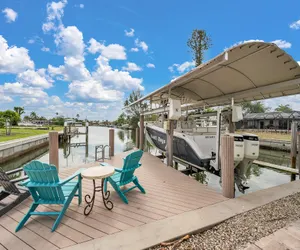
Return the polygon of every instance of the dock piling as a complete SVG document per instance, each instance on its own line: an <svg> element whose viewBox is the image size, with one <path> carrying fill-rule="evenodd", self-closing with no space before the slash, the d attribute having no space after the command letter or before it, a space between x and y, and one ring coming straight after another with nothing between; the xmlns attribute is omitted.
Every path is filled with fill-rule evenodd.
<svg viewBox="0 0 300 250"><path fill-rule="evenodd" d="M229 198L233 198L235 197L234 184L234 138L230 136L226 135L225 135L221 137L221 171L222 189L222 193L224 197Z"/></svg>
<svg viewBox="0 0 300 250"><path fill-rule="evenodd" d="M114 156L114 129L109 129L109 155L110 157Z"/></svg>
<svg viewBox="0 0 300 250"><path fill-rule="evenodd" d="M291 127L291 166L292 168L296 168L296 164L297 148L297 123L294 121L293 120Z"/></svg>
<svg viewBox="0 0 300 250"><path fill-rule="evenodd" d="M58 173L59 171L59 156L58 151L59 147L58 140L58 132L54 131L50 131L52 132L49 132L49 163L55 165L57 169Z"/></svg>
<svg viewBox="0 0 300 250"><path fill-rule="evenodd" d="M300 134L297 134L297 152L298 150L297 159L297 166L299 173L298 171L299 175L299 180L300 178Z"/></svg>
<svg viewBox="0 0 300 250"><path fill-rule="evenodd" d="M136 148L139 148L139 132L140 134L139 129L137 126L135 133L136 131L136 138L135 136L136 144Z"/></svg>

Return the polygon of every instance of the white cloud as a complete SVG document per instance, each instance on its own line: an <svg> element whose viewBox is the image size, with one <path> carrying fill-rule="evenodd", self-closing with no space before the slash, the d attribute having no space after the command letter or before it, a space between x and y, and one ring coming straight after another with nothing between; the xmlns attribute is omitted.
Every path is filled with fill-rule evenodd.
<svg viewBox="0 0 300 250"><path fill-rule="evenodd" d="M40 49L45 52L49 52L50 50L50 48L44 46Z"/></svg>
<svg viewBox="0 0 300 250"><path fill-rule="evenodd" d="M61 20L64 14L64 9L67 3L67 0L61 0L63 1L47 3L47 22L42 25L42 30L43 28L44 33L46 33L52 30L56 30L57 28L58 27L62 25L61 22ZM57 22L57 25L54 23Z"/></svg>
<svg viewBox="0 0 300 250"><path fill-rule="evenodd" d="M264 40L256 39L252 39L248 40L240 41L236 43L231 46L230 47L230 48L233 47L243 44L247 43L256 42L264 42ZM227 49L229 48L225 48L225 50Z"/></svg>
<svg viewBox="0 0 300 250"><path fill-rule="evenodd" d="M289 27L292 29L296 29L296 30L300 29L300 20L296 21L292 23L291 23Z"/></svg>
<svg viewBox="0 0 300 250"><path fill-rule="evenodd" d="M67 2L67 0L61 0L63 1L47 3L47 11L48 17L47 15L47 20L51 21L57 19L57 20L61 20L61 19L64 14L64 7L66 6Z"/></svg>
<svg viewBox="0 0 300 250"><path fill-rule="evenodd" d="M99 56L97 59L98 69L92 74L94 78L95 79L102 82L103 86L107 87L108 88L113 88L125 90L130 90L137 89L144 90L144 87L141 85L143 80L144 79L134 78L126 71L120 71L116 69L113 70L111 66L109 64L109 60L103 56Z"/></svg>
<svg viewBox="0 0 300 250"><path fill-rule="evenodd" d="M27 97L34 97L42 99L44 98L48 98L48 97L47 93L40 89L41 88L31 87L26 86L22 83L17 82L13 83L5 83L3 87L4 93L5 94L13 96L19 96L24 98Z"/></svg>
<svg viewBox="0 0 300 250"><path fill-rule="evenodd" d="M11 97L7 96L2 96L0 100L0 103L8 103L13 102L13 99Z"/></svg>
<svg viewBox="0 0 300 250"><path fill-rule="evenodd" d="M0 34L0 73L9 73L16 74L21 72L27 69L34 69L34 62L33 62L28 54L28 50L27 49L23 47L9 46L8 45L7 41Z"/></svg>
<svg viewBox="0 0 300 250"><path fill-rule="evenodd" d="M137 39L135 39L135 45L138 47L142 48L143 51L146 52L148 51L148 46L144 41L140 41L137 37Z"/></svg>
<svg viewBox="0 0 300 250"><path fill-rule="evenodd" d="M69 81L80 80L80 81L89 79L90 78L90 74L88 70L86 68L84 62L84 58L82 57L65 57L64 60L65 60L65 64L58 67L55 67L51 65L48 66L48 70L51 76L62 76L62 79L62 80ZM61 79L61 78L57 78L60 79Z"/></svg>
<svg viewBox="0 0 300 250"><path fill-rule="evenodd" d="M84 8L84 4L79 4L79 6L82 10Z"/></svg>
<svg viewBox="0 0 300 250"><path fill-rule="evenodd" d="M137 48L131 48L130 51L133 52L138 52L140 50Z"/></svg>
<svg viewBox="0 0 300 250"><path fill-rule="evenodd" d="M122 99L124 95L122 92L115 90L110 90L104 89L101 83L93 79L91 79L87 81L73 81L69 86L69 90L67 94L68 97L73 100L85 102L107 102L120 100Z"/></svg>
<svg viewBox="0 0 300 250"><path fill-rule="evenodd" d="M300 65L300 61L296 62Z"/></svg>
<svg viewBox="0 0 300 250"><path fill-rule="evenodd" d="M132 28L131 27L130 31L124 30L125 34L125 36L131 37L135 36L134 35L135 30Z"/></svg>
<svg viewBox="0 0 300 250"><path fill-rule="evenodd" d="M272 43L276 44L279 48L286 49L291 48L292 44L291 43L281 39L278 39L271 42ZM247 40L238 42L231 46L232 47L247 43L256 42L264 42L264 40L256 39L250 39L252 40ZM225 48L225 50L227 49L229 48Z"/></svg>
<svg viewBox="0 0 300 250"><path fill-rule="evenodd" d="M82 32L78 30L79 29L75 26L69 26L65 28L64 27L60 30L58 34L55 35L55 43L57 46L61 55L75 57L82 57L85 47L85 45L83 41L83 36Z"/></svg>
<svg viewBox="0 0 300 250"><path fill-rule="evenodd" d="M97 53L101 53L101 55L109 59L124 60L126 60L127 57L126 56L125 47L122 46L118 44L110 44L107 46L104 45L104 43L97 42L94 38L91 38L89 42L90 46L88 47L88 51L93 54Z"/></svg>
<svg viewBox="0 0 300 250"><path fill-rule="evenodd" d="M17 18L18 15L19 14L12 9L10 8L4 8L6 9L2 10L2 14L3 13L5 14L6 22L11 23L11 22L15 22Z"/></svg>
<svg viewBox="0 0 300 250"><path fill-rule="evenodd" d="M148 68L155 68L155 65L151 63L149 63L145 66Z"/></svg>
<svg viewBox="0 0 300 250"><path fill-rule="evenodd" d="M286 49L291 48L292 44L291 43L284 40L276 40L272 41L272 43L276 44L279 48Z"/></svg>
<svg viewBox="0 0 300 250"><path fill-rule="evenodd" d="M52 79L47 77L46 72L45 74L45 69L40 69L37 71L31 70L27 70L17 75L17 81L21 83L25 86L39 87L42 88L48 88L52 87Z"/></svg>
<svg viewBox="0 0 300 250"><path fill-rule="evenodd" d="M195 62L194 61L188 62L190 61L187 61L181 64L173 64L172 66L168 67L169 71L173 73L173 72L178 71L176 72L182 73L190 69L195 66Z"/></svg>
<svg viewBox="0 0 300 250"><path fill-rule="evenodd" d="M33 39L29 39L28 42L30 44L34 44L35 42L35 40Z"/></svg>
<svg viewBox="0 0 300 250"><path fill-rule="evenodd" d="M123 65L122 70L129 71L142 71L142 68L140 67L136 64L132 62L127 62L127 66L126 67L124 66Z"/></svg>
<svg viewBox="0 0 300 250"><path fill-rule="evenodd" d="M38 107L45 106L43 105L48 105L48 100L46 99L34 97L24 97L26 98L21 98L22 102L23 100L23 105L21 105L26 107L26 109L27 109L31 107L35 107L35 109ZM42 114L44 117L43 113Z"/></svg>
<svg viewBox="0 0 300 250"><path fill-rule="evenodd" d="M13 102L13 99L9 96L4 95L4 92L3 87L4 86L0 85L0 94L1 98L0 99L0 103L8 103Z"/></svg>
<svg viewBox="0 0 300 250"><path fill-rule="evenodd" d="M46 22L48 23L44 23L42 26L42 30L44 31L44 33L50 32L48 31L55 30L56 29L55 24L52 22Z"/></svg>

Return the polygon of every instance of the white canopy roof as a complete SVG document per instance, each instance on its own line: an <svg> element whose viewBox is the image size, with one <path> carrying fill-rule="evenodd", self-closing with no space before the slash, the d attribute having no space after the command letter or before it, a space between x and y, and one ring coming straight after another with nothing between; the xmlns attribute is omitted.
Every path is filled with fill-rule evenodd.
<svg viewBox="0 0 300 250"><path fill-rule="evenodd" d="M252 42L235 46L227 50L208 62L201 65L192 70L159 89L149 94L136 102L137 103L146 100L152 100L152 102L159 102L163 98L169 98L169 92L172 97L187 99L199 106L214 106L225 105L231 103L231 98L234 98L235 103L246 101L256 100L296 94L300 93L300 66L292 57L272 43L256 42Z"/></svg>

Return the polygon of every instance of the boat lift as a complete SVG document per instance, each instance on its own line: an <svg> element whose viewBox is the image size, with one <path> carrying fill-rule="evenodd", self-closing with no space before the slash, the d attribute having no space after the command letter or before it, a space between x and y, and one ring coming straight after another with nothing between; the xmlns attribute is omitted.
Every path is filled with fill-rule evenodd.
<svg viewBox="0 0 300 250"><path fill-rule="evenodd" d="M232 99L237 104L247 101L253 101L298 94L300 93L300 66L291 56L281 49L276 44L261 42L248 42L228 49L208 62L204 63L151 93L132 103L128 106L138 105L141 107L143 103L147 103L147 109L141 110L140 117L140 149L143 149L144 141L144 116L157 113L170 112L170 100L175 99L180 100L180 104L181 110L193 110L202 109L205 107L216 107L232 105ZM173 138L174 122L169 118L169 129L167 135L167 161L168 165L172 165L173 159L173 146L172 142ZM218 141L218 147L220 147L220 141Z"/></svg>

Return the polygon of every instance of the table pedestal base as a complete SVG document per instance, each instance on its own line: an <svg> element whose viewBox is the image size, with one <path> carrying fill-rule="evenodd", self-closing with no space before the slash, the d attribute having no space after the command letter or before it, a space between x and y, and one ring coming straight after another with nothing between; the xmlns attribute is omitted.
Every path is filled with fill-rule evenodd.
<svg viewBox="0 0 300 250"><path fill-rule="evenodd" d="M113 209L113 205L112 201L109 200L110 195L110 191L108 191L104 192L104 179L101 180L101 186L96 186L95 179L93 179L93 193L92 198L88 193L85 197L85 201L87 204L85 208L84 209L84 215L89 215L93 208L95 199L95 193L98 192L102 192L102 197L104 206L109 210L111 210Z"/></svg>

